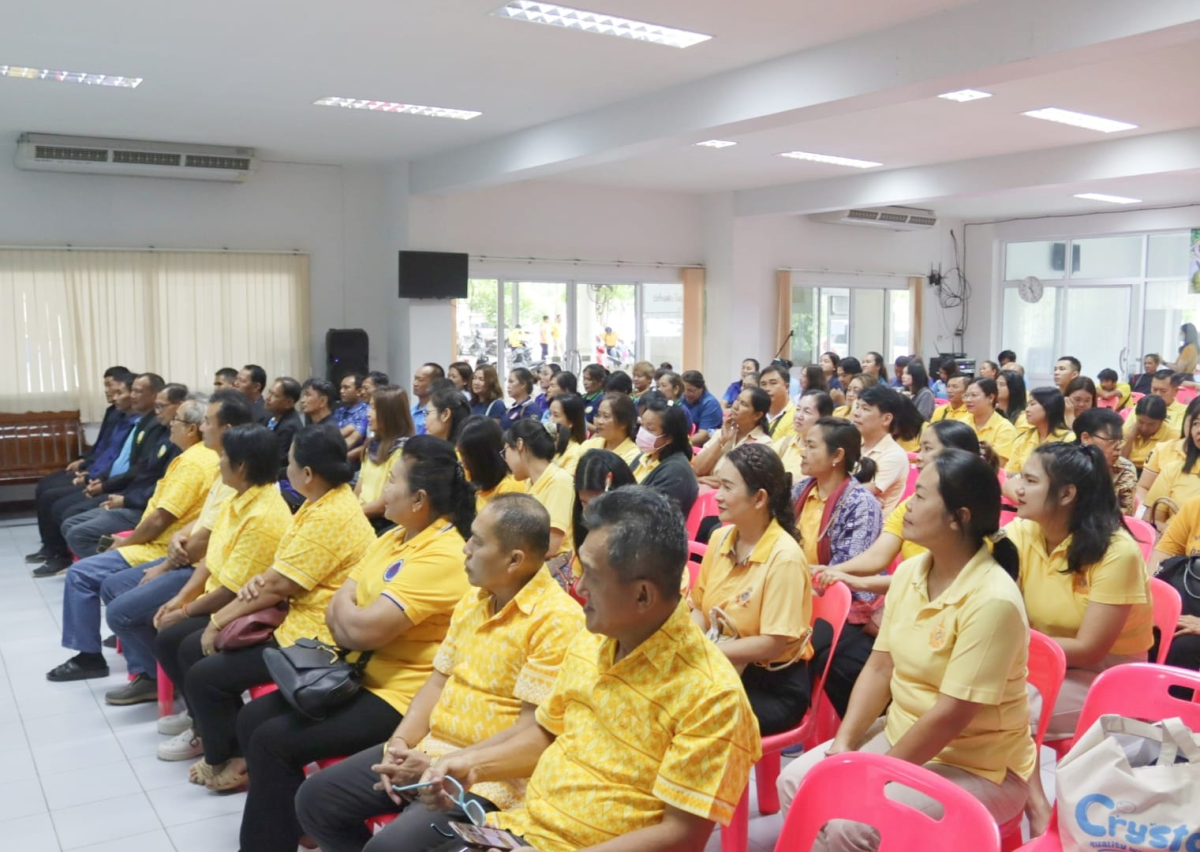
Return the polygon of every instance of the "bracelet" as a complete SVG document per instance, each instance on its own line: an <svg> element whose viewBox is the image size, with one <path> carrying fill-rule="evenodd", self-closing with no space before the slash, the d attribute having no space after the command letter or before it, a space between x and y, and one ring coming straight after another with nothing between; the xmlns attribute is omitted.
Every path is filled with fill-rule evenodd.
<svg viewBox="0 0 1200 852"><path fill-rule="evenodd" d="M210 615L210 622L219 632L222 628L218 621L215 613Z"/></svg>

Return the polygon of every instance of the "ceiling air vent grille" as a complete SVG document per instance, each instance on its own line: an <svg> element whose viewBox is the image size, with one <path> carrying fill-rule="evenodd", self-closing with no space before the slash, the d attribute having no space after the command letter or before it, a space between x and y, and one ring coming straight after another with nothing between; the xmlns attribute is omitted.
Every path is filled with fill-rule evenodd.
<svg viewBox="0 0 1200 852"><path fill-rule="evenodd" d="M897 231L927 230L936 226L939 220L933 210L894 205L881 208L852 208L809 215L812 220L825 223L873 227Z"/></svg>
<svg viewBox="0 0 1200 852"><path fill-rule="evenodd" d="M177 167L181 165L182 159L181 155L177 154L147 151L114 150L112 162L117 163L156 166L170 166Z"/></svg>
<svg viewBox="0 0 1200 852"><path fill-rule="evenodd" d="M251 162L250 158L200 155L187 155L186 160L186 166L193 168L203 168L245 171L251 169Z"/></svg>
<svg viewBox="0 0 1200 852"><path fill-rule="evenodd" d="M14 164L20 169L120 176L193 180L234 183L249 180L257 169L259 160L254 149L244 147L44 134L38 133L22 133L18 140Z"/></svg>
<svg viewBox="0 0 1200 852"><path fill-rule="evenodd" d="M847 218L859 220L873 221L877 221L879 217L878 212L870 210L853 209L848 212Z"/></svg>
<svg viewBox="0 0 1200 852"><path fill-rule="evenodd" d="M896 223L906 223L909 221L910 217L906 215L886 212L883 212L878 215L878 221Z"/></svg>
<svg viewBox="0 0 1200 852"><path fill-rule="evenodd" d="M50 160L80 162L108 162L108 151L104 149L78 148L55 146L37 145L35 155L38 160Z"/></svg>

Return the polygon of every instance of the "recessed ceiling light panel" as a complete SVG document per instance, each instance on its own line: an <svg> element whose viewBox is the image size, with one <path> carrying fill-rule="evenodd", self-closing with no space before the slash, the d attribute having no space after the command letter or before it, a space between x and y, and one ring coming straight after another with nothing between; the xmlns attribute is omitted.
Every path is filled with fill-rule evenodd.
<svg viewBox="0 0 1200 852"><path fill-rule="evenodd" d="M1074 195L1074 197L1079 199L1097 201L1118 204L1133 204L1142 203L1142 199L1099 193L1083 193Z"/></svg>
<svg viewBox="0 0 1200 852"><path fill-rule="evenodd" d="M865 169L877 167L883 165L878 162L806 152L794 151L779 154L784 157L834 165Z"/></svg>
<svg viewBox="0 0 1200 852"><path fill-rule="evenodd" d="M422 116L463 120L468 120L480 116L482 112L465 110L397 103L334 97L327 97L315 101L313 105L328 106Z"/></svg>
<svg viewBox="0 0 1200 852"><path fill-rule="evenodd" d="M491 14L495 16L618 37L678 48L685 48L709 40L712 36L619 17L600 14L574 8L529 0L512 0Z"/></svg>
<svg viewBox="0 0 1200 852"><path fill-rule="evenodd" d="M41 80L123 88L135 88L143 82L143 77L129 77L26 67L9 65L0 65L0 77L9 77L22 79Z"/></svg>
<svg viewBox="0 0 1200 852"><path fill-rule="evenodd" d="M1069 125L1105 133L1110 133L1135 129L1139 126L1135 124L1052 107L1023 112L1023 115L1030 117Z"/></svg>
<svg viewBox="0 0 1200 852"><path fill-rule="evenodd" d="M695 143L695 146L715 148L723 148L736 145L737 143L733 141L723 140L714 140L716 139Z"/></svg>
<svg viewBox="0 0 1200 852"><path fill-rule="evenodd" d="M938 98L959 102L966 102L993 97L992 93L971 89L965 89L957 91L940 94Z"/></svg>

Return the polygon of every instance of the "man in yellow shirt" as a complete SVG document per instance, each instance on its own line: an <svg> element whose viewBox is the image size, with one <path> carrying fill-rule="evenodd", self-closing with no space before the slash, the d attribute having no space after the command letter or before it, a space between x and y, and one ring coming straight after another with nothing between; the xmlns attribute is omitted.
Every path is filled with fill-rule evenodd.
<svg viewBox="0 0 1200 852"><path fill-rule="evenodd" d="M70 681L108 676L108 666L101 651L100 622L100 588L106 577L133 566L138 566L165 557L172 535L198 516L210 488L218 473L219 456L201 443L200 429L206 411L199 397L189 397L176 411L170 426L170 439L182 452L170 464L155 490L137 527L109 550L74 563L68 572L63 602L62 645L80 653L46 674L50 681Z"/></svg>
<svg viewBox="0 0 1200 852"><path fill-rule="evenodd" d="M447 775L468 786L530 776L523 808L490 815L487 822L520 837L539 852L570 852L624 838L622 847L642 852L703 847L716 822L727 826L746 786L750 768L762 756L758 728L737 673L722 652L692 622L679 592L688 552L682 518L665 497L643 486L630 486L601 495L589 503L583 520L590 532L579 553L583 572L576 590L583 597L587 629L571 644L551 696L503 736L444 757L422 779L434 784L421 792L428 805L447 807Z"/></svg>
<svg viewBox="0 0 1200 852"><path fill-rule="evenodd" d="M431 820L447 831L446 821L470 819L459 809L434 815L418 804L410 805L380 780L401 786L417 782L432 762L508 730L526 716L532 716L550 695L568 647L583 627L583 611L543 567L550 536L550 516L536 500L523 494L497 497L477 516L465 548L467 578L475 588L460 601L434 663L434 673L412 700L406 715L388 743L371 747L308 779L296 798L297 814L306 833L326 849L362 848L372 836L364 820L378 814L400 811L399 817L382 830L381 846L418 850L440 841L430 829ZM510 810L523 804L526 780L478 783L468 794L487 811Z"/></svg>
<svg viewBox="0 0 1200 852"><path fill-rule="evenodd" d="M790 397L790 373L785 367L772 363L761 371L759 385L767 393L771 400L771 405L762 426L773 442L777 442L790 435L795 434L795 406Z"/></svg>
<svg viewBox="0 0 1200 852"><path fill-rule="evenodd" d="M965 393L969 380L963 373L953 373L947 378L946 389L948 404L936 409L929 421L935 423L947 419L953 419L972 425L973 417L970 411L966 408L964 400Z"/></svg>

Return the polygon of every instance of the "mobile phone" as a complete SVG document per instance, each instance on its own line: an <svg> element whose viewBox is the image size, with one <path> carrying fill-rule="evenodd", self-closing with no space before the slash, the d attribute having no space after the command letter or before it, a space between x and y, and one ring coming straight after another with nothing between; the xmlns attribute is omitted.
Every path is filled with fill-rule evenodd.
<svg viewBox="0 0 1200 852"><path fill-rule="evenodd" d="M110 549L114 542L114 536L110 535L104 535L99 538L96 548L96 553L103 553Z"/></svg>
<svg viewBox="0 0 1200 852"><path fill-rule="evenodd" d="M505 831L500 829L488 826L476 826L468 823L450 822L449 827L456 834L471 848L510 850L515 849L528 848L529 844Z"/></svg>

